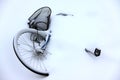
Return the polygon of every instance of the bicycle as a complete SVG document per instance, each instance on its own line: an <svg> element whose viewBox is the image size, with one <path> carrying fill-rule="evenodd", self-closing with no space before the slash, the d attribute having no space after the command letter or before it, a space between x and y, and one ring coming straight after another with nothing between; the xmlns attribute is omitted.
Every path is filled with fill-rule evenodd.
<svg viewBox="0 0 120 80"><path fill-rule="evenodd" d="M44 76L48 76L49 74L49 73L44 64L45 59L47 54L49 53L46 49L51 36L49 29L50 19L51 14L51 10L50 8L46 6L47 7L43 7L34 12L30 18L28 20L30 21L28 22L29 28L27 29L25 29L18 32L15 36L13 40L13 48L15 53L17 57L24 66L28 69L33 72Z"/></svg>

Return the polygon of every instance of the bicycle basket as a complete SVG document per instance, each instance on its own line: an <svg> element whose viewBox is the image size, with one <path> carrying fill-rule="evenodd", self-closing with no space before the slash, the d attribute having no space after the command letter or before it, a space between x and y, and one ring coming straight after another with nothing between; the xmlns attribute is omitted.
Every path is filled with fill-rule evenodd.
<svg viewBox="0 0 120 80"><path fill-rule="evenodd" d="M50 22L51 9L48 7L43 7L39 9L32 14L32 16L30 16L28 20L30 21L28 22L29 28L33 28L39 30L44 30L42 31L47 30L48 30Z"/></svg>

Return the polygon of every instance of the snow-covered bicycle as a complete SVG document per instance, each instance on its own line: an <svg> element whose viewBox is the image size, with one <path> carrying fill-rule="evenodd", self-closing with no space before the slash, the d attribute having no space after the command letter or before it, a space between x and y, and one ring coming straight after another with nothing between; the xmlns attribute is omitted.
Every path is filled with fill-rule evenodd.
<svg viewBox="0 0 120 80"><path fill-rule="evenodd" d="M48 42L49 42L50 38L51 37L49 28L50 20L51 10L50 8L46 6L47 7L43 7L34 12L32 16L28 19L30 21L28 22L29 28L27 29L25 29L18 32L15 36L13 40L13 46L15 53L17 57L24 66L33 72L41 75L48 76L49 74L49 73L46 66L45 62L46 60L46 56L48 53L48 51L46 50Z"/></svg>

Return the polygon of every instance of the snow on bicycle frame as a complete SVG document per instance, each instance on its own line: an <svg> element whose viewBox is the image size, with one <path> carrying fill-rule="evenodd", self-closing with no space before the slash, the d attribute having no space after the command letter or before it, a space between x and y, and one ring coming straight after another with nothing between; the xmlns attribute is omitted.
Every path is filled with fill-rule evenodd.
<svg viewBox="0 0 120 80"><path fill-rule="evenodd" d="M45 31L49 29L49 24L50 24L50 15L51 15L51 9L49 7L43 7L34 12L32 15L28 20L30 21L28 22L29 28L34 28L34 29L37 29L38 31ZM49 34L46 36L45 42L43 42L43 44L42 44L41 49L45 50L45 48L49 40L51 35ZM40 40L38 39L37 41L39 42ZM39 37L38 37L39 38ZM38 40L39 40L39 41Z"/></svg>

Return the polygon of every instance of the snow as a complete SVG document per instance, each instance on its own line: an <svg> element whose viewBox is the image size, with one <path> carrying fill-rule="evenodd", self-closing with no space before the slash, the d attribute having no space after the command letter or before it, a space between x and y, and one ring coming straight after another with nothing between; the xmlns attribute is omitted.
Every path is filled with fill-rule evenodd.
<svg viewBox="0 0 120 80"><path fill-rule="evenodd" d="M119 25L120 27L120 5L119 7L120 1L118 0L1 0L0 3L0 28L1 26L0 33L1 38L0 41L0 50L1 48L0 55L0 80L55 80L108 80L119 80L120 78L119 76L120 72L120 53L120 47L119 43L120 39L119 37L120 31ZM17 58L14 52L12 42L13 42L13 38L17 32L23 29L28 28L27 22L28 22L27 18L28 19L34 11L43 6L49 6L52 10L51 19L50 30L52 31L52 35L51 40L49 46L49 53L50 51L52 57L50 62L52 65L50 72L50 74L48 77L44 77L33 73L24 67ZM84 51L85 48L90 49L88 50L94 51L95 48L100 48L101 50L101 56L97 57L90 55ZM72 14L73 16L69 15L67 16L55 15L58 14L61 13Z"/></svg>

